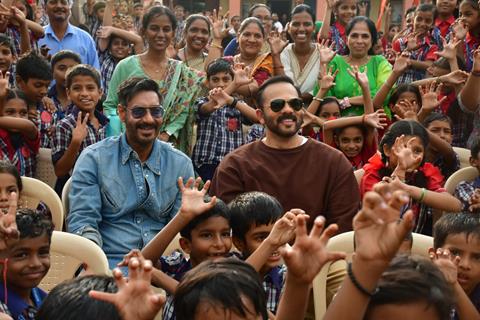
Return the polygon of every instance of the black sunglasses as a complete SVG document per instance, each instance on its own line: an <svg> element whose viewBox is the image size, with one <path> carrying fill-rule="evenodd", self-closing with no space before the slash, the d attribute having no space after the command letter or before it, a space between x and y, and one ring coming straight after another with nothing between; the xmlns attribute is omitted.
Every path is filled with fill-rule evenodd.
<svg viewBox="0 0 480 320"><path fill-rule="evenodd" d="M145 107L139 106L135 106L132 108L127 108L130 112L133 118L137 119L141 119L142 118L146 115L147 111L149 111L152 117L155 118L159 118L163 117L164 113L164 111L163 107L159 105L160 106Z"/></svg>
<svg viewBox="0 0 480 320"><path fill-rule="evenodd" d="M304 104L303 105L303 100L299 98L293 98L289 100L288 101L284 99L275 99L270 102L270 107L272 111L277 112L281 111L285 106L287 102L291 108L296 111L299 111L303 108Z"/></svg>

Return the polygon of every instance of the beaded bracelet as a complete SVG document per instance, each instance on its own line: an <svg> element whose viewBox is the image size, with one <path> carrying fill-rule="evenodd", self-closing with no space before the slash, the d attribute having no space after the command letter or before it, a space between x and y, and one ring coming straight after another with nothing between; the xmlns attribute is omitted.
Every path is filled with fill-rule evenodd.
<svg viewBox="0 0 480 320"><path fill-rule="evenodd" d="M379 291L378 287L377 286L373 292L371 292L369 291L361 285L353 274L352 263L348 263L347 272L348 275L350 280L353 284L360 292L369 297L371 297Z"/></svg>

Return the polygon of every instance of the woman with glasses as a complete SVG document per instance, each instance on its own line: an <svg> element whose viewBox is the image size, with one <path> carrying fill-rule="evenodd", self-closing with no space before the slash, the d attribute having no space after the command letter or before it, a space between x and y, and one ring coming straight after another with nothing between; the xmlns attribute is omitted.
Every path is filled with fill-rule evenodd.
<svg viewBox="0 0 480 320"><path fill-rule="evenodd" d="M364 102L361 89L357 82L348 71L353 67L358 67L361 72L366 72L368 77L371 96L373 97L392 72L392 68L388 61L384 57L373 54L373 46L377 38L377 32L374 24L368 17L358 16L351 20L346 29L347 39L347 54L342 56L337 54L329 64L329 69L331 68L332 73L338 72L335 79L335 85L324 96L334 96L340 100L341 110L342 116L353 115L362 115L364 112Z"/></svg>
<svg viewBox="0 0 480 320"><path fill-rule="evenodd" d="M187 66L187 64L167 57L166 51L174 37L177 21L173 12L165 6L154 6L149 9L143 17L141 34L148 44L148 48L146 52L126 58L119 63L113 73L107 98L104 104L104 112L110 119L108 135L118 135L123 129L116 111L118 103L117 89L124 80L133 77L146 77L158 82L160 94L163 98L162 105L164 109L163 120L159 137L164 141L171 141L179 150L190 154L193 134L194 113L191 106L203 88L203 78L195 71Z"/></svg>

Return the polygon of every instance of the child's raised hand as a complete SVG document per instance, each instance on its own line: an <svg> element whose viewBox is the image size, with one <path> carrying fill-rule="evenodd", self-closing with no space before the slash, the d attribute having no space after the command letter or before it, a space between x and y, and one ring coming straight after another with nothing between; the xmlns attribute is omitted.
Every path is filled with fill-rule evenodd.
<svg viewBox="0 0 480 320"><path fill-rule="evenodd" d="M358 67L359 66L351 66L351 69L346 70L348 71L348 72L357 82L363 89L368 89L369 87L369 83L367 73L367 69L366 65L363 72L362 73Z"/></svg>
<svg viewBox="0 0 480 320"><path fill-rule="evenodd" d="M396 57L395 62L393 66L393 70L392 71L397 74L403 74L406 70L411 64L410 59L410 53L406 51L404 51Z"/></svg>
<svg viewBox="0 0 480 320"><path fill-rule="evenodd" d="M456 54L458 45L463 41L459 40L455 37L451 37L447 44L446 39L442 37L443 49L443 50L435 52L435 54L448 60L452 60L456 59L457 55Z"/></svg>
<svg viewBox="0 0 480 320"><path fill-rule="evenodd" d="M458 18L452 25L452 32L456 40L464 40L467 34L468 30L468 28L465 22L465 19L463 18Z"/></svg>
<svg viewBox="0 0 480 320"><path fill-rule="evenodd" d="M73 129L72 134L72 141L73 141L79 144L85 139L88 133L87 123L88 121L89 114L87 113L82 121L82 114L81 110L78 114L76 123L76 127Z"/></svg>
<svg viewBox="0 0 480 320"><path fill-rule="evenodd" d="M267 39L268 42L271 50L271 53L275 55L279 55L284 49L288 44L288 42L283 40L280 34L276 31L271 31L270 34Z"/></svg>
<svg viewBox="0 0 480 320"><path fill-rule="evenodd" d="M320 63L321 65L330 63L331 60L335 57L336 53L334 50L335 44L334 40L330 43L330 40L326 39L322 39L317 45L317 50L319 51L320 59Z"/></svg>
<svg viewBox="0 0 480 320"><path fill-rule="evenodd" d="M449 284L454 285L457 283L457 273L458 265L460 261L460 257L452 255L448 249L439 248L435 251L436 250L430 247L429 254L430 260L438 267L443 274L446 280Z"/></svg>
<svg viewBox="0 0 480 320"><path fill-rule="evenodd" d="M211 23L212 27L212 31L214 39L223 39L226 35L226 31L229 31L224 29L225 23L225 18L220 15L221 10L222 12L222 7L218 7L220 8L218 10L214 9L213 12L212 16L208 17ZM228 19L228 13L225 14L227 21Z"/></svg>
<svg viewBox="0 0 480 320"><path fill-rule="evenodd" d="M10 72L6 71L4 75L0 70L0 97L5 97L7 94L9 83Z"/></svg>
<svg viewBox="0 0 480 320"><path fill-rule="evenodd" d="M411 172L415 170L420 164L423 158L422 154L417 154L412 150L413 146L412 147L413 141L417 138L415 137L409 139L404 135L396 138L394 145L392 147L392 151L397 158L397 169L407 172Z"/></svg>
<svg viewBox="0 0 480 320"><path fill-rule="evenodd" d="M265 241L269 241L271 245L278 248L284 245L294 238L296 225L295 216L299 214L305 214L304 210L296 209L292 209L284 214L280 219L276 221L270 233Z"/></svg>
<svg viewBox="0 0 480 320"><path fill-rule="evenodd" d="M387 117L383 109L380 109L375 112L370 114L365 114L364 117L364 124L377 129L382 129L386 127L387 125Z"/></svg>
<svg viewBox="0 0 480 320"><path fill-rule="evenodd" d="M395 113L395 118L398 120L410 120L417 121L417 109L418 109L417 105L415 101L411 102L407 100L402 100L398 102L397 102L392 109Z"/></svg>
<svg viewBox="0 0 480 320"><path fill-rule="evenodd" d="M409 51L413 51L417 49L418 49L418 37L421 35L417 32L414 32L407 36L407 46L406 50Z"/></svg>
<svg viewBox="0 0 480 320"><path fill-rule="evenodd" d="M91 298L111 303L115 305L120 314L122 319L127 320L153 320L165 302L165 298L160 295L155 293L151 287L151 280L153 267L151 260L145 260L141 255L138 257L134 257L130 260L128 265L129 269L129 278L127 282L119 269L113 269L113 275L118 288L118 293L109 293L91 290L89 294Z"/></svg>
<svg viewBox="0 0 480 320"><path fill-rule="evenodd" d="M216 202L216 197L212 197L209 202L205 202L204 198L209 188L210 184L209 180L204 184L203 188L199 190L199 187L201 182L201 178L197 178L195 181L192 177L188 179L185 185L184 185L182 176L178 180L178 185L179 189L182 194L182 201L180 210L180 214L185 215L188 219L192 219L197 216L209 210L215 206Z"/></svg>
<svg viewBox="0 0 480 320"><path fill-rule="evenodd" d="M122 261L117 264L118 267L125 267L129 265L130 260L134 257L138 257L142 256L141 251L138 249L133 249L123 257Z"/></svg>
<svg viewBox="0 0 480 320"><path fill-rule="evenodd" d="M326 248L328 241L338 230L338 226L333 224L324 229L325 222L325 218L320 216L315 219L311 232L307 235L307 221L310 217L304 214L300 214L295 217L296 223L296 236L294 245L291 247L284 247L280 249L283 258L288 269L287 277L292 280L300 284L309 285L327 261L335 261L346 257L345 253L341 252L328 252Z"/></svg>
<svg viewBox="0 0 480 320"><path fill-rule="evenodd" d="M8 247L7 242L10 240L14 240L18 239L19 235L16 222L16 217L18 196L19 195L15 192L10 193L8 212L0 212L0 251L4 250Z"/></svg>
<svg viewBox="0 0 480 320"><path fill-rule="evenodd" d="M335 78L339 71L338 68L334 73L333 71L333 67L327 68L327 65L322 65L320 69L320 72L318 77L320 89L324 90L328 90L332 87L335 86Z"/></svg>
<svg viewBox="0 0 480 320"><path fill-rule="evenodd" d="M216 102L216 104L213 109L217 110L225 106L230 104L233 99L230 95L229 95L221 88L215 88L209 91L209 98L214 101Z"/></svg>
<svg viewBox="0 0 480 320"><path fill-rule="evenodd" d="M438 85L437 84L436 82L433 82L428 85L420 86L419 88L422 95L422 107L424 110L431 111L438 107L447 97L445 96L440 99L442 100L438 100L438 97L441 91L443 86L442 84Z"/></svg>
<svg viewBox="0 0 480 320"><path fill-rule="evenodd" d="M387 267L390 261L396 254L407 233L413 228L413 213L410 209L404 214L402 219L400 219L400 211L403 205L409 202L409 198L406 192L400 191L392 191L387 184L382 185L383 192L370 191L365 194L363 201L362 208L353 219L353 228L355 232L355 258L382 267Z"/></svg>
<svg viewBox="0 0 480 320"><path fill-rule="evenodd" d="M96 37L102 39L108 39L111 35L113 32L113 27L109 26L102 26L97 30Z"/></svg>
<svg viewBox="0 0 480 320"><path fill-rule="evenodd" d="M466 81L469 75L466 71L456 70L454 71L442 76L440 76L442 83L454 85L463 85ZM479 65L479 70L480 68L480 63Z"/></svg>

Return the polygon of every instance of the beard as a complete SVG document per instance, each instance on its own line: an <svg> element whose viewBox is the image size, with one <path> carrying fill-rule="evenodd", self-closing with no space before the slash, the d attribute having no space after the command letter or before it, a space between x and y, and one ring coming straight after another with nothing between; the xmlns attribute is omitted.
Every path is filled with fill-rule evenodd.
<svg viewBox="0 0 480 320"><path fill-rule="evenodd" d="M268 129L272 132L279 136L284 138L288 138L293 136L297 134L300 129L303 122L303 113L301 113L297 116L294 114L287 114L281 115L276 119L272 118L264 113L265 124ZM293 120L295 124L293 128L285 129L281 128L281 122L288 119Z"/></svg>

